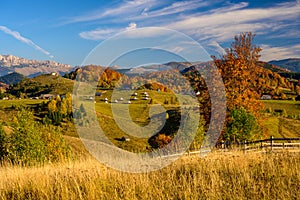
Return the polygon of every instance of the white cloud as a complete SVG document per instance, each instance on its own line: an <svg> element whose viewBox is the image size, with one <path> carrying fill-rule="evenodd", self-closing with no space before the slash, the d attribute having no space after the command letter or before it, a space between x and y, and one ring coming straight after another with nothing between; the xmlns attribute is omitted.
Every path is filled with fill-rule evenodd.
<svg viewBox="0 0 300 200"><path fill-rule="evenodd" d="M50 58L53 57L50 53L39 46L29 39L22 36L21 35L19 32L15 31L12 30L5 26L0 26L0 30L7 34L11 35L12 36L16 39L28 45L33 47L37 50L50 57Z"/></svg>
<svg viewBox="0 0 300 200"><path fill-rule="evenodd" d="M261 45L262 50L263 49L261 53L261 60L266 61L277 60L289 58L295 58L299 57L300 53L300 44L296 44L298 45L294 45L286 47L282 47L266 45Z"/></svg>
<svg viewBox="0 0 300 200"><path fill-rule="evenodd" d="M78 35L82 38L90 40L103 40L113 36L114 35L121 32L126 31L131 31L136 29L137 28L137 24L132 22L125 28L106 29L101 29L99 28L94 30L82 32Z"/></svg>
<svg viewBox="0 0 300 200"><path fill-rule="evenodd" d="M108 38L117 33L119 29L118 30L116 29L94 29L96 30L87 31L79 33L79 36L82 38L90 40L100 40Z"/></svg>
<svg viewBox="0 0 300 200"><path fill-rule="evenodd" d="M135 30L137 28L137 24L135 23L130 23L128 27L127 26L126 30Z"/></svg>

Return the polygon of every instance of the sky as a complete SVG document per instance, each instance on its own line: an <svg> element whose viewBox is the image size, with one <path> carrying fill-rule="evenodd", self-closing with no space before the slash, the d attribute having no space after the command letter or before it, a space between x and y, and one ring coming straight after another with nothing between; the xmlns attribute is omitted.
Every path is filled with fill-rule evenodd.
<svg viewBox="0 0 300 200"><path fill-rule="evenodd" d="M141 37L149 43L155 34L157 40L163 41L168 39L167 34L157 37L160 28L176 31L181 34L198 43L211 55L218 55L223 53L225 48L229 48L235 34L251 31L256 34L254 43L263 49L261 60L266 61L300 57L300 1L265 0L261 1L253 0L246 1L224 0L186 0L182 1L160 0L91 0L87 1L81 0L50 0L39 1L35 0L0 0L1 9L0 16L0 54L5 55L9 54L29 59L42 60L50 60L75 66L82 65L87 57L95 48L116 35L127 31L126 37L119 44L118 48L128 44L128 35ZM191 47L185 43L174 39L172 45L175 53ZM104 56L108 53L115 53L115 47L108 48L99 52ZM94 64L105 65L99 58ZM148 27L159 27L149 31ZM190 55L197 51L190 51ZM136 42L130 37L132 43Z"/></svg>

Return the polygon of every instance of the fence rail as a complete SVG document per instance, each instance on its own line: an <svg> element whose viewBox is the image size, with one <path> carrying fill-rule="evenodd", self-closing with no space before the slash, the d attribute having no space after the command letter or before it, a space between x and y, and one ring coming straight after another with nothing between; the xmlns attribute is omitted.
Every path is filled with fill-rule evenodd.
<svg viewBox="0 0 300 200"><path fill-rule="evenodd" d="M232 143L220 142L217 146L217 151L228 151L232 150L245 151L245 152L250 151L274 151L291 150L300 151L300 138L274 138L271 136L270 138L261 140L251 141L246 141L242 143ZM210 152L210 150L198 149L193 149L181 154L168 154L162 155L160 156L165 158L177 156L179 157L183 155L186 156L199 155L203 154L204 155Z"/></svg>
<svg viewBox="0 0 300 200"><path fill-rule="evenodd" d="M251 141L246 141L242 143L234 143L220 142L218 146L220 150L221 149L235 149L247 151L260 149L261 150L271 150L296 149L300 149L300 138L275 138L271 136L270 138L261 140Z"/></svg>

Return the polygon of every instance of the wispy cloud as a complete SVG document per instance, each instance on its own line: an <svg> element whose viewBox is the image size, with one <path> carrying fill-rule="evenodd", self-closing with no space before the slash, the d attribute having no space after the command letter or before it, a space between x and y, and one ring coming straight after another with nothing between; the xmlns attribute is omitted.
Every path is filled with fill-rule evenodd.
<svg viewBox="0 0 300 200"><path fill-rule="evenodd" d="M128 0L116 5L112 8L103 9L94 11L88 14L72 17L64 21L63 24L68 24L82 22L86 22L104 19L108 20L112 20L117 17L119 21L123 22L130 21L144 20L157 17L166 16L187 12L198 9L198 8L207 6L211 4L207 1L201 0L196 0L176 1L170 5L166 4L166 2L158 0Z"/></svg>
<svg viewBox="0 0 300 200"><path fill-rule="evenodd" d="M16 39L32 47L46 55L50 57L51 58L55 57L54 56L50 54L51 53L47 51L36 44L31 40L22 36L19 32L15 31L12 30L5 26L0 26L0 30L7 34L8 34L12 36Z"/></svg>
<svg viewBox="0 0 300 200"><path fill-rule="evenodd" d="M128 0L120 3L113 8L109 8L86 15L71 18L68 23L93 21L98 19L108 21L114 24L115 28L104 29L100 28L80 33L81 38L93 40L102 40L122 31L137 27L136 23L141 27L146 27L151 26L168 28L180 31L192 37L200 42L204 42L208 45L207 47L220 54L224 51L219 43L228 42L233 36L242 32L250 31L254 32L259 36L265 36L269 39L273 38L298 38L299 34L300 0L277 4L275 3L266 7L260 7L251 8L248 2L233 3L229 1L216 0L212 1L196 0L175 1L172 3L167 3L170 1L148 0ZM271 52L276 53L280 57L291 55L295 55L295 51L289 51L287 47L263 46L267 49L263 52ZM126 28L120 28L120 24L128 23L133 21L137 22L130 25ZM153 33L144 33L148 36L151 34L158 34L155 30ZM265 53L263 58L268 59Z"/></svg>
<svg viewBox="0 0 300 200"><path fill-rule="evenodd" d="M132 22L125 28L106 29L102 29L100 28L93 30L83 32L79 33L79 36L82 38L92 40L101 40L106 39L116 34L124 31L128 31L133 30L137 28L137 24Z"/></svg>
<svg viewBox="0 0 300 200"><path fill-rule="evenodd" d="M117 33L119 29L96 29L94 30L86 31L79 33L79 36L84 39L93 40L102 40L108 38Z"/></svg>
<svg viewBox="0 0 300 200"><path fill-rule="evenodd" d="M285 47L281 47L268 45L261 45L261 46L263 50L261 53L261 60L268 61L276 59L277 60L288 58L295 58L299 57L300 53L300 46L298 43L297 45L293 45ZM277 56L274 56L275 55Z"/></svg>
<svg viewBox="0 0 300 200"><path fill-rule="evenodd" d="M148 8L145 8L142 13L142 15L136 16L132 18L136 20L139 19L155 17L170 15L176 14L178 13L187 12L189 11L199 9L197 8L208 6L210 3L208 1L198 0L191 0L187 1L181 1L173 3L171 5L158 9L152 10Z"/></svg>
<svg viewBox="0 0 300 200"><path fill-rule="evenodd" d="M105 18L126 16L126 18L142 13L145 9L146 8L153 7L151 6L156 5L160 2L157 0L129 0L117 5L113 6L110 8L98 10L91 12L88 14L72 17L64 21L65 25L66 24L82 22L85 22L97 20Z"/></svg>
<svg viewBox="0 0 300 200"><path fill-rule="evenodd" d="M92 14L73 18L72 22L87 21L99 19L109 16L117 18L121 21L126 20L138 21L141 26L154 26L165 27L181 31L200 40L214 39L220 42L230 39L234 35L244 31L251 31L263 34L267 32L274 31L280 25L287 20L294 21L300 18L300 4L295 2L286 3L267 8L256 8L254 9L248 8L249 3L245 2L235 3L228 3L224 6L217 9L213 9L203 13L199 12L195 13L185 13L196 8L203 7L210 5L206 1L196 0L182 1L173 3L173 4L161 6L160 8L152 9L153 5L159 4L158 0L140 0L138 1L126 1L117 7L100 12L102 14ZM81 33L80 36L87 39L104 39L104 38L120 31L122 29L104 29L100 28L87 32ZM101 35L101 37L84 37L90 34L95 35ZM159 20L147 20L153 17L160 17ZM168 17L169 15L181 13L172 17ZM126 15L126 19L123 19L119 16ZM133 8L139 8L138 10L134 10ZM285 26L289 26L289 24L284 24ZM160 16L166 16L163 18Z"/></svg>
<svg viewBox="0 0 300 200"><path fill-rule="evenodd" d="M247 2L242 2L235 4L228 2L228 5L226 6L215 9L210 10L209 12L212 13L219 13L232 11L241 9L246 7L250 4Z"/></svg>
<svg viewBox="0 0 300 200"><path fill-rule="evenodd" d="M219 41L224 41L232 37L232 35L245 31L252 31L257 32L265 30L268 28L276 27L277 21L290 20L294 20L299 18L300 14L300 5L296 3L288 3L269 8L261 9L243 9L231 10L238 7L235 5L231 5L232 9L229 7L226 8L227 12L221 12L218 10L210 14L204 14L195 15L191 17L187 17L186 19L174 22L175 23L166 24L167 27L185 32L194 36L199 37L204 37L206 40L208 36L216 39ZM240 7L244 7L245 5Z"/></svg>
<svg viewBox="0 0 300 200"><path fill-rule="evenodd" d="M211 40L204 44L205 45L205 49L208 50L210 51L208 52L213 52L213 55L220 55L220 56L225 54L226 52L224 48L217 42L213 40Z"/></svg>

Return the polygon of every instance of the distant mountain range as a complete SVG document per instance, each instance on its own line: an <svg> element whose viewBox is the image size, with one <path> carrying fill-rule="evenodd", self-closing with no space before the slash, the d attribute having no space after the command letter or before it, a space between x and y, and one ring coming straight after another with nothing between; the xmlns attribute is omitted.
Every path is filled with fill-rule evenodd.
<svg viewBox="0 0 300 200"><path fill-rule="evenodd" d="M61 75L71 72L75 69L71 65L59 63L52 61L46 61L30 60L11 55L0 55L0 81L5 83L10 84L18 83L26 77L31 78L43 74L47 74L55 72ZM125 74L130 77L168 70L175 69L179 71L183 71L191 66L198 65L210 65L214 62L210 61L208 62L170 62L163 64L157 64L141 66L133 68L126 69L117 67L110 68L122 74ZM298 77L297 74L300 73L300 58L292 58L288 59L266 62L259 61L257 65L269 69L274 72L282 74L286 77L290 77L290 73L297 73L292 77Z"/></svg>
<svg viewBox="0 0 300 200"><path fill-rule="evenodd" d="M190 62L192 63L186 62L171 62L163 64L157 64L144 66L140 66L135 68L125 69L119 68L114 70L126 75L130 76L143 75L149 73L163 71L167 70L176 69L180 71L184 70L189 67L199 65L197 66L209 65L213 65L213 61L210 61L206 62ZM259 61L257 64L258 66L263 67L277 73L300 73L300 59L284 59L286 60L273 61L269 62Z"/></svg>
<svg viewBox="0 0 300 200"><path fill-rule="evenodd" d="M290 59L276 60L271 61L268 63L281 67L279 68L287 69L291 72L295 72L300 73L300 58L288 58Z"/></svg>
<svg viewBox="0 0 300 200"><path fill-rule="evenodd" d="M0 55L0 76L4 76L14 72L16 72L25 76L29 77L33 77L37 75L50 73L55 72L60 74L64 74L74 68L71 65L59 63L52 61L48 61L50 60L44 61L30 60L11 55Z"/></svg>
<svg viewBox="0 0 300 200"><path fill-rule="evenodd" d="M120 73L128 75L128 76L132 76L141 75L154 72L158 72L167 70L171 70L176 69L179 71L181 71L193 65L206 63L208 62L167 62L169 63L161 64L155 64L143 66L135 67L137 68L123 69L119 68L114 70L119 72Z"/></svg>

